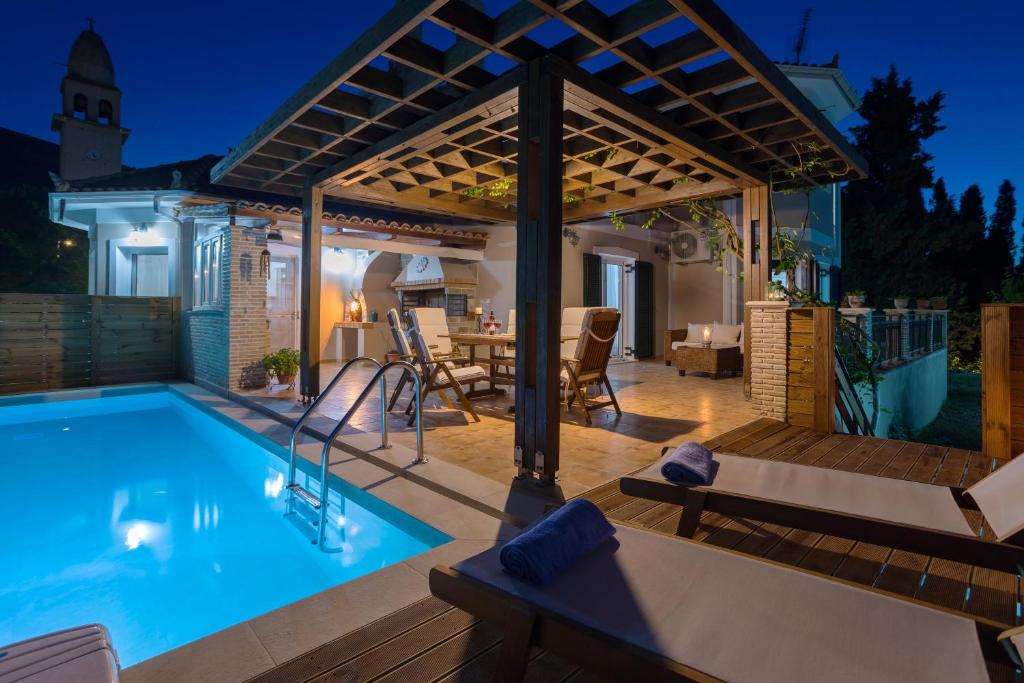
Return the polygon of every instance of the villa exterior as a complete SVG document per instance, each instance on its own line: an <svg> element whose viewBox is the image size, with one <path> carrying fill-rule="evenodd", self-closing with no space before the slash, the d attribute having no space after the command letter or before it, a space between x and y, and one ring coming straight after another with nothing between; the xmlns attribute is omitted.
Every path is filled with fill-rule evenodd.
<svg viewBox="0 0 1024 683"><path fill-rule="evenodd" d="M945 398L946 311L848 308L842 292L842 184L870 171L836 126L860 106L838 65L775 64L710 0L561 1L400 0L227 153L142 168L123 166L120 98L111 57L91 23L73 44L53 129L61 134L49 218L89 235L87 294L0 294L0 394L0 453L20 474L0 501L19 560L0 566L0 644L0 675L60 675L87 663L98 682L139 681L552 679L789 681L846 678L1013 681L1020 679L1024 467L1017 387L1024 362L1024 304L983 308L984 449L972 450L905 441L888 432L929 422ZM779 236L810 256L783 269ZM62 502L22 515L44 488ZM299 359L274 368L267 355L279 349ZM84 614L105 624L60 632ZM737 628L743 609L757 618Z"/></svg>

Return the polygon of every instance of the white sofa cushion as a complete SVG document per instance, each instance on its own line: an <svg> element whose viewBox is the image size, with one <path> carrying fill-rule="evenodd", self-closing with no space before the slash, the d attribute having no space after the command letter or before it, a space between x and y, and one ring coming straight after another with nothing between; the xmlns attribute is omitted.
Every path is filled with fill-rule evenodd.
<svg viewBox="0 0 1024 683"><path fill-rule="evenodd" d="M742 330L742 325L728 325L715 322L712 329L711 340L713 343L724 344L738 344Z"/></svg>

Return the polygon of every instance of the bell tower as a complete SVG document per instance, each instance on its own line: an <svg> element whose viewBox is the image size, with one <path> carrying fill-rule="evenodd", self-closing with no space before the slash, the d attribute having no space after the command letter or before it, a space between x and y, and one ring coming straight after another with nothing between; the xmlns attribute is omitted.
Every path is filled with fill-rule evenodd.
<svg viewBox="0 0 1024 683"><path fill-rule="evenodd" d="M67 72L61 83L63 105L62 112L53 116L52 129L60 134L60 175L63 180L77 180L120 173L122 169L122 147L130 131L120 126L121 91L115 85L112 61L104 43L94 28L94 21L90 18L88 28L80 33L72 45L68 59Z"/></svg>

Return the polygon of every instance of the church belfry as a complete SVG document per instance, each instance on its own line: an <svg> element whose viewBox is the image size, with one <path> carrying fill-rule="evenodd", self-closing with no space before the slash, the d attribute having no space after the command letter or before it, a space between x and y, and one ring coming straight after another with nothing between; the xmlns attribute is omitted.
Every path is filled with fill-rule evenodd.
<svg viewBox="0 0 1024 683"><path fill-rule="evenodd" d="M60 177L65 180L77 180L120 173L122 169L122 146L130 131L121 127L120 115L121 93L115 84L113 65L108 50L90 20L88 28L80 33L72 45L67 64L67 73L61 83L63 111L53 116L52 129L60 134Z"/></svg>

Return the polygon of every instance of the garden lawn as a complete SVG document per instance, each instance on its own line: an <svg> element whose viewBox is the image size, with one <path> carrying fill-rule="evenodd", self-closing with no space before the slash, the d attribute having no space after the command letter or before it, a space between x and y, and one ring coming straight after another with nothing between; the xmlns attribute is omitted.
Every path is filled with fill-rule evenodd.
<svg viewBox="0 0 1024 683"><path fill-rule="evenodd" d="M914 441L974 450L981 450L981 375L977 373L951 372L948 375L948 387L947 398L935 420L914 436Z"/></svg>

